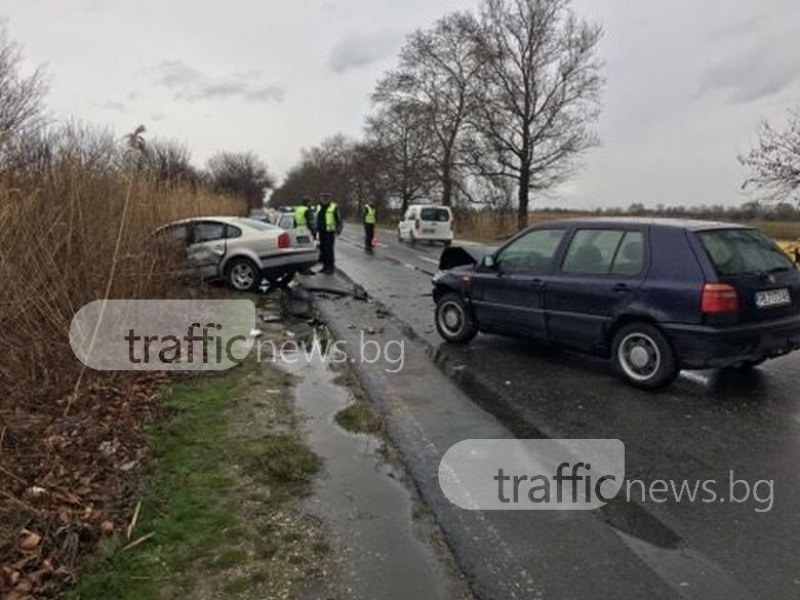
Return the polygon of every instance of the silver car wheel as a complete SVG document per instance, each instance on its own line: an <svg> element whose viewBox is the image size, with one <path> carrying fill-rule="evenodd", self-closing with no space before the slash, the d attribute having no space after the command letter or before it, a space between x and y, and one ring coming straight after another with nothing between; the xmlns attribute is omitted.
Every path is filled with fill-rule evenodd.
<svg viewBox="0 0 800 600"><path fill-rule="evenodd" d="M633 380L639 382L645 382L652 378L661 368L662 359L661 352L655 340L647 334L640 332L634 332L626 336L618 346L618 361L625 374Z"/></svg>
<svg viewBox="0 0 800 600"><path fill-rule="evenodd" d="M229 278L231 286L238 291L242 291L249 290L254 284L256 276L255 270L251 264L244 262L239 262L231 267Z"/></svg>
<svg viewBox="0 0 800 600"><path fill-rule="evenodd" d="M465 320L465 316L461 306L454 302L445 302L440 305L438 312L438 316L440 328L449 335L456 336L460 333L464 326Z"/></svg>

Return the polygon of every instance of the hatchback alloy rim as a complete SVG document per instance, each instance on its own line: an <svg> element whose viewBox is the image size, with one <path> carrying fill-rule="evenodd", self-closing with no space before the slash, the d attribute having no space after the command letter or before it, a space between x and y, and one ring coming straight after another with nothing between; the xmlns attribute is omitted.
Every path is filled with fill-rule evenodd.
<svg viewBox="0 0 800 600"><path fill-rule="evenodd" d="M441 328L449 334L452 335L456 335L462 330L464 319L463 312L459 306L452 302L448 302L441 306L439 313L439 320Z"/></svg>
<svg viewBox="0 0 800 600"><path fill-rule="evenodd" d="M661 365L661 353L655 340L651 337L643 333L638 332L627 335L620 344L618 352L618 359L626 375L635 380L642 382L651 379L658 371Z"/></svg>
<svg viewBox="0 0 800 600"><path fill-rule="evenodd" d="M241 263L236 265L232 268L231 279L234 286L238 289L245 289L252 286L255 276L253 270L249 265Z"/></svg>

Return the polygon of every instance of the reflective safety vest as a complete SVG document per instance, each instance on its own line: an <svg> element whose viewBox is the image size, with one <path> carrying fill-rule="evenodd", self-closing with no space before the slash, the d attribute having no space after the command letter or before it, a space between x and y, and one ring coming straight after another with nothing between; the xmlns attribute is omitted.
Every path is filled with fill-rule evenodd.
<svg viewBox="0 0 800 600"><path fill-rule="evenodd" d="M304 204L299 206L295 207L294 213L294 217L295 225L298 229L305 229L308 225L306 217L306 213L308 209Z"/></svg>
<svg viewBox="0 0 800 600"><path fill-rule="evenodd" d="M335 202L331 202L325 212L325 224L327 232L335 232L337 229L336 216L336 212L337 206Z"/></svg>
<svg viewBox="0 0 800 600"><path fill-rule="evenodd" d="M365 210L364 223L369 224L376 224L376 212L375 208L370 205L366 205Z"/></svg>

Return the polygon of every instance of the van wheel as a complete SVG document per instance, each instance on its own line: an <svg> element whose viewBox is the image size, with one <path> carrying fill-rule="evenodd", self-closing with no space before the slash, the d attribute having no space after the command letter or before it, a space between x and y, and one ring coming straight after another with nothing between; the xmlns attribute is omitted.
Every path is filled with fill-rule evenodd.
<svg viewBox="0 0 800 600"><path fill-rule="evenodd" d="M612 345L612 360L616 372L632 385L646 389L654 389L666 386L674 381L679 373L675 354L665 336L655 327L646 323L632 323L625 326L616 333Z"/></svg>
<svg viewBox="0 0 800 600"><path fill-rule="evenodd" d="M435 313L435 319L437 330L441 337L450 343L465 344L472 340L478 334L478 325L465 301L459 294L451 292L441 297L436 304Z"/></svg>
<svg viewBox="0 0 800 600"><path fill-rule="evenodd" d="M247 258L234 258L228 266L226 279L231 288L237 291L244 291L253 292L258 290L260 286L262 277L261 272L257 265L251 260Z"/></svg>

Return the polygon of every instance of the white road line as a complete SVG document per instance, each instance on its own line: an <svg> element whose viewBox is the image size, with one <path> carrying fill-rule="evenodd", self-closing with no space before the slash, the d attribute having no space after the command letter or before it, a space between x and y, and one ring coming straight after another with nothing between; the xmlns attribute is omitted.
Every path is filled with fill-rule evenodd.
<svg viewBox="0 0 800 600"><path fill-rule="evenodd" d="M697 373L689 371L683 371L680 375L684 378L695 383L698 383L704 386L708 386L710 383L710 379L707 377Z"/></svg>

